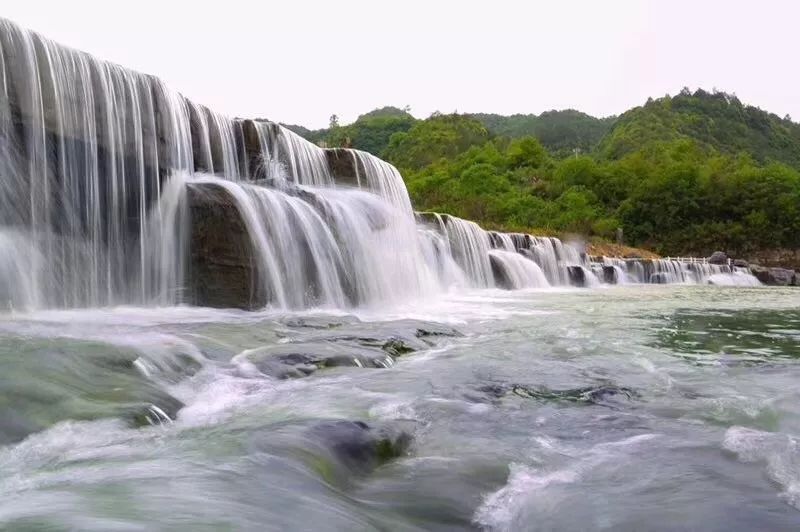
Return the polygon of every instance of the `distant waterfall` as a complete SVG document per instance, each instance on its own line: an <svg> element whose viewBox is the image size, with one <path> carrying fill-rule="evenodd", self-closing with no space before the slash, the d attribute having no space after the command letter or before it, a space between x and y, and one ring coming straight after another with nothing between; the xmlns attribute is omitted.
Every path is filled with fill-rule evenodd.
<svg viewBox="0 0 800 532"><path fill-rule="evenodd" d="M435 213L417 213L419 221L441 234L446 244L442 248L463 271L469 285L474 288L498 287L512 289L570 285L569 267L587 268L591 285L599 283L589 269L588 258L580 254L576 248L562 243L559 239L550 237L537 237L520 233L504 233L485 230L473 222L450 215Z"/></svg>
<svg viewBox="0 0 800 532"><path fill-rule="evenodd" d="M751 286L761 284L743 268L737 268L729 264L711 264L706 259L682 258L633 259L604 258L602 264L597 264L596 268L613 268L614 275L605 275L607 282L613 277L615 283L624 284L628 282L650 284L708 284L711 280L716 284L729 284Z"/></svg>

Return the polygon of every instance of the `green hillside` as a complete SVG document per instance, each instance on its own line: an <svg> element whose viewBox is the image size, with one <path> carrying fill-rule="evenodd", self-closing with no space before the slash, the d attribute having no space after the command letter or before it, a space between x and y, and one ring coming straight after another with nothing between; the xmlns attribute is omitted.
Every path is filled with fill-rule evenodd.
<svg viewBox="0 0 800 532"><path fill-rule="evenodd" d="M418 120L405 110L396 107L386 106L361 115L351 124L343 126L339 124L336 115L331 116L330 127L317 130L310 130L302 126L282 124L286 127L314 143L326 145L332 147L350 147L366 151L380 156L388 145L391 136L395 133L408 131Z"/></svg>
<svg viewBox="0 0 800 532"><path fill-rule="evenodd" d="M800 125L740 102L734 95L686 90L675 96L652 100L615 118L599 120L575 111L513 116L437 114L421 121L396 108L387 108L363 115L350 126L334 126L323 133L323 141L332 146L347 145L373 152L396 165L403 175L416 208L451 213L492 227L577 234L612 238L620 227L627 243L669 254L704 255L718 249L741 255L772 248L800 249Z"/></svg>
<svg viewBox="0 0 800 532"><path fill-rule="evenodd" d="M736 96L720 92L709 93L700 89L692 94L687 88L675 96L650 100L643 106L634 108L621 115L611 130L600 143L599 155L615 160L657 142L672 141L684 139L697 142L701 147L727 154L747 153L759 162L778 161L800 168L800 124L742 103Z"/></svg>
<svg viewBox="0 0 800 532"><path fill-rule="evenodd" d="M530 114L526 115L520 114L505 116L494 114L472 114L468 115L484 124L495 135L516 138L527 136L536 137L548 150L565 155L572 154L575 149L585 152L592 151L603 137L609 132L616 119L612 117L599 119L576 110L546 111L539 115Z"/></svg>

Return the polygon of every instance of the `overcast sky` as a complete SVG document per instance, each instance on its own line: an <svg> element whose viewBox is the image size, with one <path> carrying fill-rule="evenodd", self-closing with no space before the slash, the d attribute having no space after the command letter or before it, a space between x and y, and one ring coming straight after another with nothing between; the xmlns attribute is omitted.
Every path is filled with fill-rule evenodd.
<svg viewBox="0 0 800 532"><path fill-rule="evenodd" d="M615 115L652 97L677 92L684 86L734 91L742 100L775 113L800 118L800 1L607 0L483 1L406 0L256 1L223 0L186 2L173 0L83 1L3 0L0 15L60 42L132 68L159 76L191 99L231 116L258 117L316 127L326 126L330 115L335 112L345 124L364 112L383 105L410 106L414 115L424 117L434 111L451 112L539 113L551 109L576 108L597 116Z"/></svg>

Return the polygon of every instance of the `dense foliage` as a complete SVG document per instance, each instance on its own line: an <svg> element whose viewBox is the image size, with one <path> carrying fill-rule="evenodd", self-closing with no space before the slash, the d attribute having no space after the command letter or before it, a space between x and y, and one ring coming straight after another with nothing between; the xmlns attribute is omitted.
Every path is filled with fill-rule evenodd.
<svg viewBox="0 0 800 532"><path fill-rule="evenodd" d="M576 233L612 238L621 227L627 243L650 248L666 254L706 254L718 248L738 255L769 248L800 248L800 125L741 103L734 95L698 91L692 94L685 90L677 96L651 100L613 120L600 121L572 111L562 113L566 133L547 138L547 128L521 115L506 118L493 115L434 115L421 122L406 115L407 125L387 136L365 126L372 120L400 120L399 114L360 118L348 134L364 146L374 138L371 150L400 168L417 209L452 213L494 227ZM596 138L600 127L607 129L602 138ZM355 131L373 131L358 137ZM332 139L337 126L326 137Z"/></svg>
<svg viewBox="0 0 800 532"><path fill-rule="evenodd" d="M586 153L592 150L609 131L613 125L616 117L599 119L576 110L547 111L539 115L530 114L526 115L518 114L507 116L492 114L474 114L468 115L484 124L493 134L513 138L528 136L536 137L545 148L559 155L571 155L576 150Z"/></svg>
<svg viewBox="0 0 800 532"><path fill-rule="evenodd" d="M611 132L601 142L600 151L603 156L610 158L619 158L654 142L670 141L683 139L696 141L701 147L728 154L748 153L757 161L763 163L774 159L800 168L800 124L792 122L788 116L783 119L752 106L744 105L736 96L720 92L709 93L700 89L693 94L685 88L679 95L648 101L644 106L635 108L620 116Z"/></svg>
<svg viewBox="0 0 800 532"><path fill-rule="evenodd" d="M417 121L408 111L394 107L387 106L359 116L352 124L344 126L339 125L336 115L331 116L329 128L312 130L296 125L284 125L296 133L313 142L332 147L351 147L379 155L386 149L393 134L408 131Z"/></svg>

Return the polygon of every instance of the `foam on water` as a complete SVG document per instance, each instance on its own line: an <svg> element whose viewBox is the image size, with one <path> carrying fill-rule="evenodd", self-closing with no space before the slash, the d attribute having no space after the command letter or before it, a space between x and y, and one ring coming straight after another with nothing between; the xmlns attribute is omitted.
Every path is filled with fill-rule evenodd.
<svg viewBox="0 0 800 532"><path fill-rule="evenodd" d="M769 478L780 486L783 490L781 495L788 504L800 509L800 443L798 439L785 434L766 432L739 426L735 426L728 429L725 433L722 445L723 449L736 455L741 461L751 463L762 463Z"/></svg>
<svg viewBox="0 0 800 532"><path fill-rule="evenodd" d="M490 530L509 531L525 528L527 521L519 521L527 503L535 497L540 497L539 492L555 485L581 482L587 473L599 466L609 462L625 459L625 454L657 437L657 434L642 434L617 441L598 444L585 451L581 451L561 446L548 439L538 438L535 442L543 455L557 454L570 456L571 464L561 469L549 471L517 463L511 463L507 484L497 491L486 496L482 504L475 513L474 522L480 526Z"/></svg>

